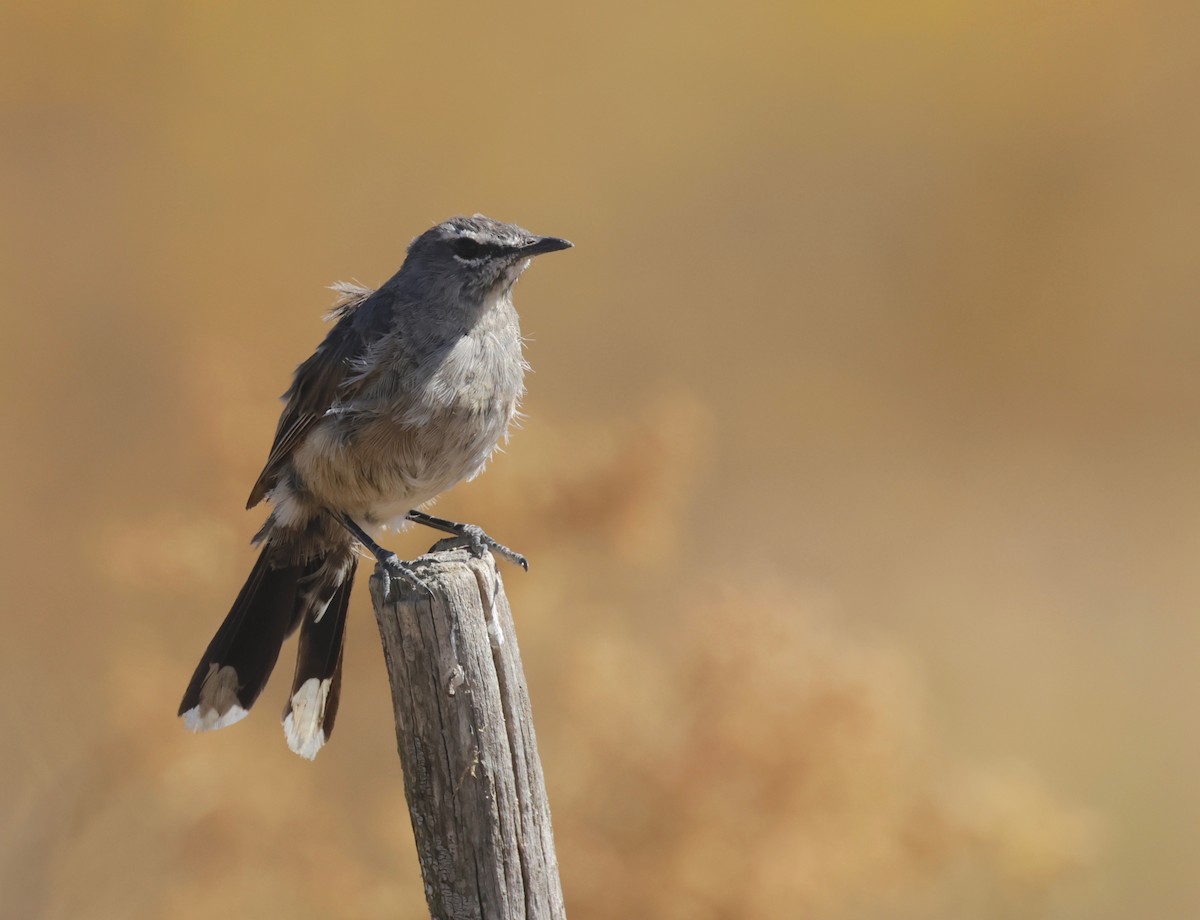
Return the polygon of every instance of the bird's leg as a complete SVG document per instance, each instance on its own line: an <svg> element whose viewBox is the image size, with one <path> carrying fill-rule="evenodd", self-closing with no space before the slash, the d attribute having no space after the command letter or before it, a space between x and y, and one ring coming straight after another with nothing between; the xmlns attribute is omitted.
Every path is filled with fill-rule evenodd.
<svg viewBox="0 0 1200 920"><path fill-rule="evenodd" d="M528 561L524 556L499 543L489 536L477 525L460 523L433 516L424 512L413 510L406 515L408 520L448 533L464 538L474 553L480 554L486 549L494 550L504 558L528 571Z"/></svg>
<svg viewBox="0 0 1200 920"><path fill-rule="evenodd" d="M375 557L379 566L393 578L398 578L415 587L422 589L428 593L432 593L423 580L417 576L410 565L402 560L394 553L380 546L347 514L340 514L335 517L343 527Z"/></svg>

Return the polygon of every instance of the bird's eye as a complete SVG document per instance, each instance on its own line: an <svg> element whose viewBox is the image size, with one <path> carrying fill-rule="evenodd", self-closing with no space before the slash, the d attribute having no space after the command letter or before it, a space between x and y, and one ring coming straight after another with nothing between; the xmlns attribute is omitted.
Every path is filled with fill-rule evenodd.
<svg viewBox="0 0 1200 920"><path fill-rule="evenodd" d="M454 241L452 247L455 255L463 259L470 260L479 257L482 251L482 247L480 243L475 240L468 237L463 237Z"/></svg>

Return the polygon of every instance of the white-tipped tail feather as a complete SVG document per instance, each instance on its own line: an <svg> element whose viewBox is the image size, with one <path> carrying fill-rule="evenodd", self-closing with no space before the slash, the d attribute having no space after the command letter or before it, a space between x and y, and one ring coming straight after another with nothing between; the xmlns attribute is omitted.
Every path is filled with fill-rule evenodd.
<svg viewBox="0 0 1200 920"><path fill-rule="evenodd" d="M200 690L198 704L182 714L186 728L194 732L219 729L235 723L247 715L248 711L239 704L237 696L238 678L236 670L231 666L219 667L213 662Z"/></svg>
<svg viewBox="0 0 1200 920"><path fill-rule="evenodd" d="M310 678L293 694L288 712L283 719L283 726L289 749L311 761L325 744L326 736L323 725L326 705L332 681Z"/></svg>

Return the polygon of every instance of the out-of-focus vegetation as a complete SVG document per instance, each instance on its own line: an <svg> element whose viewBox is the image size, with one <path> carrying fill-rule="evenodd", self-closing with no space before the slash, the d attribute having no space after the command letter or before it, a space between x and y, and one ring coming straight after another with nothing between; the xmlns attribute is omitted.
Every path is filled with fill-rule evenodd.
<svg viewBox="0 0 1200 920"><path fill-rule="evenodd" d="M290 755L276 723L287 679L277 678L246 722L212 736L190 737L173 718L178 693L249 568L256 516L239 510L266 451L288 373L321 337L326 284L342 277L377 283L396 269L410 236L450 213L480 211L575 240L577 249L534 266L518 292L533 367L525 426L484 476L438 503L531 556L532 572L505 571L529 676L570 913L576 918L881 918L1189 916L1200 911L1196 866L1200 579L1200 328L1196 248L1200 8L1116 1L1082 4L525 5L518 9L391 5L10 4L0 11L0 239L6 356L0 367L6 437L0 443L6 643L0 643L0 915L18 917L421 917L423 906L391 733L386 682L364 590L355 599L337 732L314 765ZM408 533L395 546L415 555L437 535Z"/></svg>

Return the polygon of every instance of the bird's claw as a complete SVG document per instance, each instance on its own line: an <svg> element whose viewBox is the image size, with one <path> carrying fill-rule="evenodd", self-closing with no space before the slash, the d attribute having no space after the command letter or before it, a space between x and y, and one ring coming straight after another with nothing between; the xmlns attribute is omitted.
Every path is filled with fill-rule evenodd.
<svg viewBox="0 0 1200 920"><path fill-rule="evenodd" d="M493 550L509 562L519 566L525 571L529 570L528 560L522 555L501 544L489 536L478 525L465 524L462 535L466 541L469 548L476 556L480 556L487 550Z"/></svg>
<svg viewBox="0 0 1200 920"><path fill-rule="evenodd" d="M378 557L378 567L387 577L385 584L385 595L390 592L390 583L394 580L399 580L418 590L422 590L432 596L433 592L429 587L415 572L411 565L401 560L395 553Z"/></svg>

